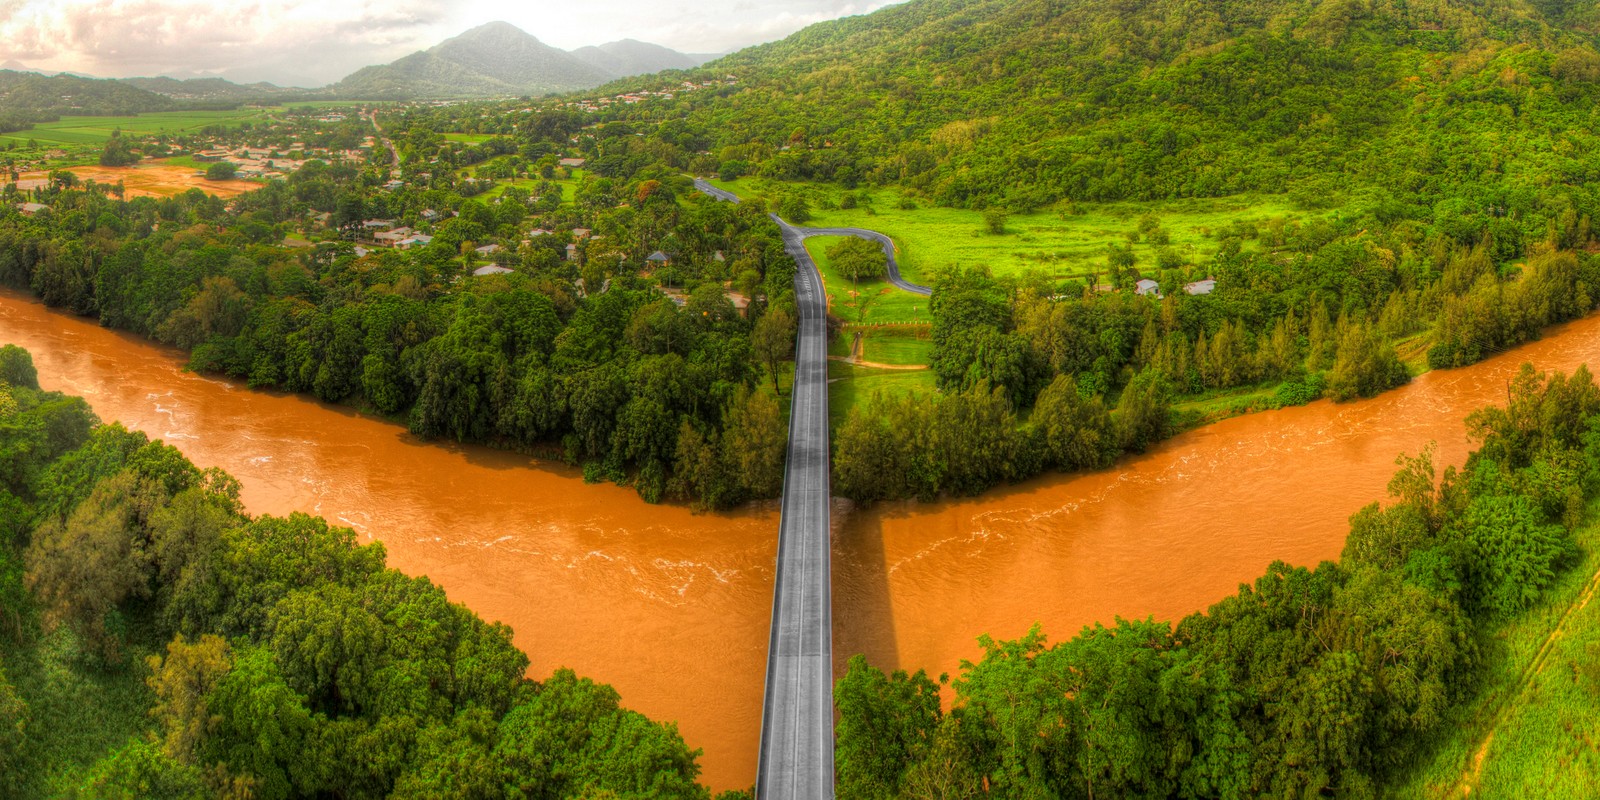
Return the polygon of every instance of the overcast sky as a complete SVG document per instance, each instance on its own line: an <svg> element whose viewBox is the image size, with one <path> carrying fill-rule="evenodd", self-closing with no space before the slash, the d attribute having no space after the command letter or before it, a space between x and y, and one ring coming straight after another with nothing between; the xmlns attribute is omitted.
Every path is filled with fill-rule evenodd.
<svg viewBox="0 0 1600 800"><path fill-rule="evenodd" d="M238 80L320 87L366 65L391 61L485 22L503 19L564 50L632 37L687 52L721 52L776 39L818 21L867 12L890 4L893 0L524 0L515 3L490 0L279 0L272 2L169 0L0 0L0 60L48 71L70 71L105 77L165 75L184 77L214 75Z"/></svg>

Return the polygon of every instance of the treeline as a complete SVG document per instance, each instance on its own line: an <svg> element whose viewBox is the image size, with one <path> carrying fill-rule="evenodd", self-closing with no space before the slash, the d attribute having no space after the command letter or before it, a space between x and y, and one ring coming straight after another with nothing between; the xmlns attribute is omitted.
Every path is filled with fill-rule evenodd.
<svg viewBox="0 0 1600 800"><path fill-rule="evenodd" d="M1600 483L1600 443L1591 432L1600 421L1600 390L1585 367L1570 377L1540 375L1527 365L1511 385L1506 407L1476 411L1467 422L1478 448L1462 468L1436 473L1429 450L1404 460L1389 487L1390 505L1372 504L1354 515L1341 561L1306 569L1277 563L1251 586L1174 626L1149 620L1088 627L1068 642L1050 646L1037 628L1016 642L981 640L986 652L978 663L964 665L950 707L941 706L939 685L922 673L886 675L856 656L837 686L837 763L841 798L939 797L1371 797L1451 719L1450 712L1475 686L1482 631L1529 608L1578 553L1572 535Z"/></svg>
<svg viewBox="0 0 1600 800"><path fill-rule="evenodd" d="M210 798L643 796L704 799L695 757L675 729L619 707L616 691L561 670L541 682L525 678L529 662L504 625L485 623L428 581L387 568L381 544L358 545L352 532L306 515L250 517L240 509L237 481L218 470L199 470L174 449L113 423L101 425L81 399L40 391L26 351L7 346L0 356L0 642L0 795L18 796ZM84 690L83 683L114 683L141 706L130 715L137 732L78 765L49 745L83 740L59 707L35 700ZM121 709L103 708L98 724L112 726ZM80 654L61 661L62 647Z"/></svg>
<svg viewBox="0 0 1600 800"><path fill-rule="evenodd" d="M1109 292L1089 281L1058 284L1033 276L996 278L983 269L944 269L934 280L931 366L941 395L879 400L853 409L836 436L836 489L858 501L973 493L1052 469L1067 471L1105 467L1124 452L1139 452L1187 423L1171 409L1185 399L1257 386L1250 408L1302 404L1325 396L1338 400L1368 397L1410 381L1410 372L1395 350L1398 340L1433 341L1426 360L1434 368L1467 365L1538 336L1545 327L1587 315L1600 297L1600 260L1589 252L1564 248L1591 241L1586 221L1573 211L1541 241L1524 242L1507 251L1489 221L1441 217L1431 230L1404 221L1385 226L1374 216L1298 224L1240 225L1221 231L1218 251L1205 265L1141 268L1124 247L1108 253ZM1165 238L1158 219L1148 216L1131 235ZM1215 279L1214 291L1190 296L1184 285L1207 275ZM1132 291L1139 276L1148 276L1165 296L1140 295ZM969 430L963 418L974 413L1003 429Z"/></svg>
<svg viewBox="0 0 1600 800"><path fill-rule="evenodd" d="M661 181L593 180L580 191L579 203L548 215L544 224L593 225L596 236L524 233L533 222L521 194L493 205L453 198L456 214L435 225L432 244L409 251L377 250L361 258L348 242L329 242L297 252L272 246L308 203L332 202L336 217L358 220L373 207L395 210L396 200L364 199L354 167L326 167L244 196L229 206L197 192L168 200L114 201L94 191L53 187L45 197L53 211L32 218L0 211L0 283L34 292L47 303L190 351L193 368L241 378L250 385L305 393L405 420L418 436L491 443L552 453L585 467L586 476L632 484L650 502L673 495L713 508L779 492L786 435L779 401L760 387L769 374L775 387L793 341L792 269L772 223L758 210L679 196ZM476 245L499 241L514 275L470 276ZM662 245L674 256L650 281L639 275L649 249ZM747 294L743 313L733 305L726 283ZM654 288L656 282L684 288L676 301Z"/></svg>

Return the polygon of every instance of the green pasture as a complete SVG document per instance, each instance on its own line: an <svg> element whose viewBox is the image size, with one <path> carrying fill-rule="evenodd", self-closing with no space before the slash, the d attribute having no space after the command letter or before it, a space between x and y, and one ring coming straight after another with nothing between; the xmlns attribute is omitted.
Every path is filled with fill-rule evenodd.
<svg viewBox="0 0 1600 800"><path fill-rule="evenodd" d="M829 299L830 314L848 323L927 323L932 320L928 312L928 298L899 290L886 280L862 281L858 284L854 284L834 271L826 253L827 248L844 237L811 237L805 241L807 249L820 269ZM858 292L877 299L869 303L863 315L850 305Z"/></svg>
<svg viewBox="0 0 1600 800"><path fill-rule="evenodd" d="M493 134L451 133L443 133L442 136L447 141L476 145L497 137Z"/></svg>
<svg viewBox="0 0 1600 800"><path fill-rule="evenodd" d="M110 139L114 131L120 130L127 135L180 134L194 132L212 125L235 126L243 122L261 120L265 113L258 109L242 109L233 111L195 111L150 113L133 116L68 116L54 122L36 124L32 128L0 136L0 143L11 142L22 144L32 140L43 146L100 145Z"/></svg>
<svg viewBox="0 0 1600 800"><path fill-rule="evenodd" d="M926 366L930 363L933 349L930 326L876 326L845 325L829 344L829 355L848 357L858 334L862 339L862 361L881 364Z"/></svg>
<svg viewBox="0 0 1600 800"><path fill-rule="evenodd" d="M853 210L837 208L846 191L836 186L747 178L729 182L711 180L712 184L745 197L760 197L771 201L797 191L808 199L812 217L805 225L816 227L859 227L883 232L895 240L904 277L926 283L934 272L943 267L987 265L997 275L1037 272L1056 279L1075 278L1094 273L1104 277L1106 246L1130 244L1128 233L1137 231L1142 215L1153 214L1169 238L1166 246L1190 264L1216 251L1223 231L1240 222L1262 225L1273 218L1304 223L1328 212L1307 212L1296 209L1284 195L1252 195L1139 203L1066 203L1030 214L1009 216L1003 234L990 233L981 211L936 207L891 188L867 189L853 192L867 201ZM1142 235L1131 244L1141 270L1154 270L1160 247ZM1245 240L1245 249L1260 245L1257 240ZM901 208L907 198L914 208Z"/></svg>
<svg viewBox="0 0 1600 800"><path fill-rule="evenodd" d="M836 429L847 417L850 409L880 393L886 396L898 394L926 395L936 392L935 377L931 370L895 370L862 367L837 361L830 360L828 364L829 386L829 414L830 428Z"/></svg>

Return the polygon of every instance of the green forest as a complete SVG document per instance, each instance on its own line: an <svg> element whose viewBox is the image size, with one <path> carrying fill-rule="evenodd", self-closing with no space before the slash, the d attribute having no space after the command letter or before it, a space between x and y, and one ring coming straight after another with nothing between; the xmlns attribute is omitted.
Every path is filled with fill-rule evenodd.
<svg viewBox="0 0 1600 800"><path fill-rule="evenodd" d="M82 399L41 390L28 352L6 345L0 353L0 797L158 798L162 799L332 797L600 797L706 798L695 757L676 731L619 706L615 690L563 670L533 681L506 625L485 623L429 581L387 568L382 544L358 544L353 532L307 515L251 517L240 509L238 481L217 469L199 470L176 449L95 417Z"/></svg>

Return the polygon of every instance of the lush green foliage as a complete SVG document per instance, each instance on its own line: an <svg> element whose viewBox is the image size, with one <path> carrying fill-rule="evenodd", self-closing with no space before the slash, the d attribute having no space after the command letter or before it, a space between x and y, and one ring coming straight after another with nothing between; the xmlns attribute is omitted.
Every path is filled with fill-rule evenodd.
<svg viewBox="0 0 1600 800"><path fill-rule="evenodd" d="M1275 564L1251 586L1175 626L1148 621L1089 627L1068 642L1049 647L1039 630L1015 642L982 641L987 653L977 664L965 664L950 709L937 708L937 692L924 676L884 675L856 659L838 687L841 797L894 797L937 785L940 796L1371 797L1410 760L1475 685L1480 630L1527 607L1573 559L1572 530L1600 483L1600 391L1587 371L1547 378L1526 367L1511 388L1508 407L1478 411L1468 422L1479 447L1462 471L1435 472L1429 453L1405 460L1389 487L1392 505L1371 505L1355 515L1342 559L1310 570Z"/></svg>
<svg viewBox="0 0 1600 800"><path fill-rule="evenodd" d="M382 545L358 545L352 532L307 515L250 518L239 509L237 482L216 470L198 470L173 449L114 424L100 426L81 400L18 386L0 389L7 402L0 416L0 513L5 523L0 548L0 642L0 792L17 797L57 793L85 797L540 797L615 796L705 799L694 757L675 730L620 707L615 691L562 670L540 683L525 678L529 659L512 645L509 628L485 623L429 582L386 568ZM100 675L136 690L146 721L118 739L66 755L41 749L69 733L56 727L77 724L51 701L78 682ZM42 675L32 666L49 643L64 638L83 647L77 664ZM5 676L20 665L30 680L13 685ZM79 704L94 696L79 688Z"/></svg>
<svg viewBox="0 0 1600 800"><path fill-rule="evenodd" d="M404 418L419 435L541 449L584 464L589 476L633 483L652 502L670 493L719 508L778 491L784 443L782 414L756 387L761 364L775 377L793 342L792 262L785 256L774 226L758 209L711 202L644 174L632 180L595 178L579 185L573 202L536 218L550 226L592 225L597 235L528 234L530 195L512 189L489 205L436 189L394 196L367 193L368 173L314 162L291 177L236 200L231 208L197 191L172 200L113 201L92 190L49 189L52 215L0 217L0 282L37 293L45 302L191 351L193 367ZM419 216L425 208L455 208L460 214L435 225L433 243L410 251L382 250L363 257L339 240L296 254L270 246L310 209L328 209L330 224L353 235L370 214ZM480 278L467 276L477 244L507 242L502 258L519 272ZM646 254L665 245L677 260L659 269L654 282L689 284L675 303L638 274ZM730 285L756 301L741 315L729 300ZM758 427L731 432L729 420Z"/></svg>

